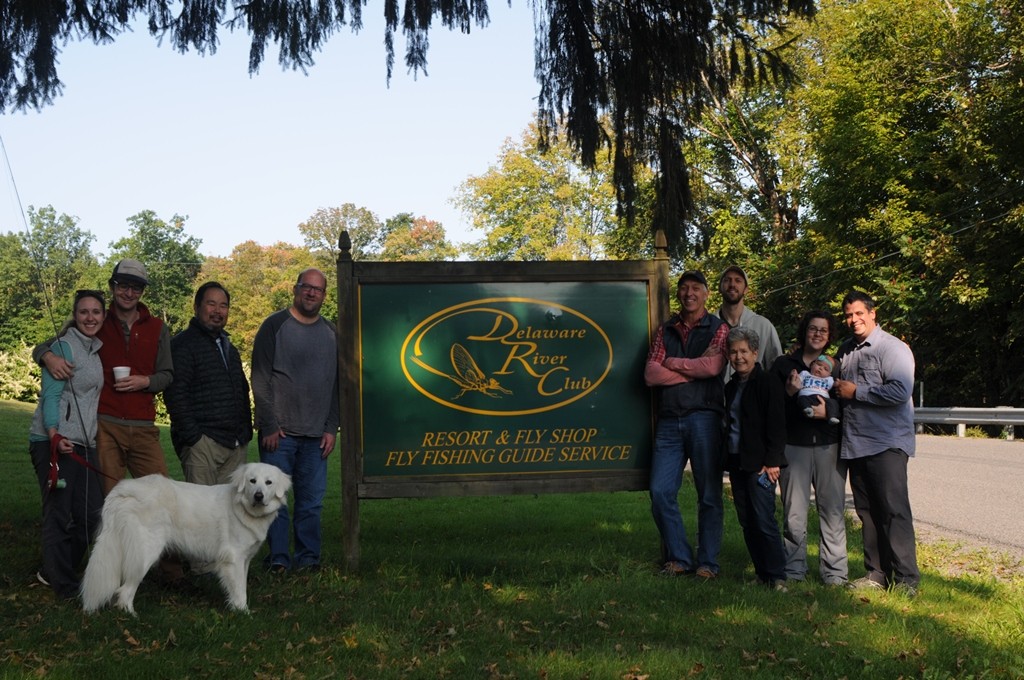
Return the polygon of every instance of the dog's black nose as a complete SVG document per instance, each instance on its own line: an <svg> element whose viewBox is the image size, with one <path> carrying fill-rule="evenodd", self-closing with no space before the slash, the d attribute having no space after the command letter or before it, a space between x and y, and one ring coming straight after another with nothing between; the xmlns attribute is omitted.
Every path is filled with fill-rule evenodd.
<svg viewBox="0 0 1024 680"><path fill-rule="evenodd" d="M264 495L262 491L257 491L254 495L254 499L259 502L262 502Z"/></svg>

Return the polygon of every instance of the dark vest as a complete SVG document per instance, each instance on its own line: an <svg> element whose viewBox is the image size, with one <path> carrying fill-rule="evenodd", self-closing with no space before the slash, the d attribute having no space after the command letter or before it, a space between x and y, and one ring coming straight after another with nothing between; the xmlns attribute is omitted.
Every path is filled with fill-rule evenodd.
<svg viewBox="0 0 1024 680"><path fill-rule="evenodd" d="M659 408L658 412L660 416L682 416L692 411L706 410L724 414L724 386L720 375L714 377L686 382L661 388ZM725 322L708 312L690 331L684 344L680 331L677 327L680 321L678 316L673 316L660 330L663 334L666 356L681 358L699 358L707 349L718 330Z"/></svg>

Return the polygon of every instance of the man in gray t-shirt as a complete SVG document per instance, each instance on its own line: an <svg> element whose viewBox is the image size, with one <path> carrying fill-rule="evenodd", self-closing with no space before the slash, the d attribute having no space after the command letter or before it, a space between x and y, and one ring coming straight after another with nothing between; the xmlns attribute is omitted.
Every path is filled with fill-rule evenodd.
<svg viewBox="0 0 1024 680"><path fill-rule="evenodd" d="M770 370L776 358L782 354L781 345L777 331L770 320L745 306L745 297L749 289L747 276L744 270L736 265L731 265L724 270L719 279L719 291L722 297L722 304L717 315L732 328L743 326L752 330L759 336L761 346L758 361L766 372ZM728 382L733 372L731 365L727 362L722 375L723 381Z"/></svg>
<svg viewBox="0 0 1024 680"><path fill-rule="evenodd" d="M278 467L291 476L293 494L294 558L289 551L289 511L287 506L282 507L267 536L270 552L266 563L273 572L282 573L292 568L318 570L321 556L321 513L327 482L327 459L334 448L340 420L336 328L319 314L326 292L326 277L319 269L307 269L300 274L294 287L293 305L269 316L260 327L254 340L251 378L261 461Z"/></svg>

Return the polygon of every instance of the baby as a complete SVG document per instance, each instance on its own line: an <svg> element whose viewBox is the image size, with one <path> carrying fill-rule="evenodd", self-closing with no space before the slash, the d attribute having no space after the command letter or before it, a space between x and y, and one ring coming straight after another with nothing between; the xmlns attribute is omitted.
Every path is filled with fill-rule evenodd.
<svg viewBox="0 0 1024 680"><path fill-rule="evenodd" d="M813 417L813 407L817 405L819 397L824 400L827 420L831 424L839 424L839 403L830 397L829 393L834 383L832 376L834 368L834 360L826 355L821 355L810 363L810 371L800 371L799 376L802 385L797 395L798 401L808 419Z"/></svg>

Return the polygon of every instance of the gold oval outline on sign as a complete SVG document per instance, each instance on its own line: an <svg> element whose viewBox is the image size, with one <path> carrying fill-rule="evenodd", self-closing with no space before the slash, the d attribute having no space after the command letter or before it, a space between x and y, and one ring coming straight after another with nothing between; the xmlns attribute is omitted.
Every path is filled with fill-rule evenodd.
<svg viewBox="0 0 1024 680"><path fill-rule="evenodd" d="M557 409L577 401L597 388L609 374L614 360L614 351L610 340L602 328L588 316L565 305L559 303L517 296L478 299L466 302L443 309L426 318L411 330L402 344L400 360L402 371L409 383L419 392L433 401L446 407L473 414L493 416L517 416L541 413ZM583 320L591 327L596 330L604 341L608 351L608 360L604 371L591 387L567 400L547 406L527 410L507 411L495 411L468 407L452 403L433 394L420 385L411 375L406 363L406 350L414 337L418 340L431 328L454 316L471 311L478 311L476 307L501 302L519 302L539 305L561 309ZM510 314L505 310L483 308L479 311L490 311L504 315ZM463 309L473 306L473 310Z"/></svg>

